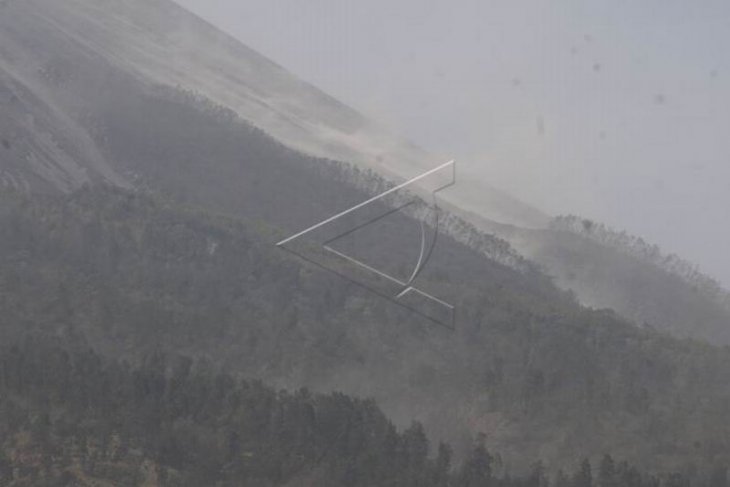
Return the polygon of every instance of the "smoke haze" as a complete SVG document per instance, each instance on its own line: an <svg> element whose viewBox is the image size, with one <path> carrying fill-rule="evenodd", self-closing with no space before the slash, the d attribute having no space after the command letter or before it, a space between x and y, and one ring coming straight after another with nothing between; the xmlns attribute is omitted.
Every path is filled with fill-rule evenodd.
<svg viewBox="0 0 730 487"><path fill-rule="evenodd" d="M600 220L644 237L699 264L708 273L730 284L730 261L724 254L730 243L727 221L730 139L724 135L730 123L730 3L709 0L695 3L675 1L616 2L542 1L382 1L361 2L334 0L290 1L177 0L185 6L302 77L432 151L459 159L462 168L553 214L575 213Z"/></svg>

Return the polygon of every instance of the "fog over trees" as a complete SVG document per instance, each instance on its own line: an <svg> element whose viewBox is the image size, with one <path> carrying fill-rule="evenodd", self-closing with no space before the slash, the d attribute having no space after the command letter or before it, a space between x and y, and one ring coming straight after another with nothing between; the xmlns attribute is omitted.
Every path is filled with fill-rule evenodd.
<svg viewBox="0 0 730 487"><path fill-rule="evenodd" d="M394 186L423 151L167 0L25 0L0 5L0 485L288 486L609 487L725 487L730 463L730 311L724 287L685 259L599 221L571 215L553 218L507 194L466 184L467 199L440 199L438 240L416 285L454 305L457 319L449 330L336 274L349 263L312 245L323 255L320 267L275 245L282 239ZM388 214L374 229L364 226L350 244L376 266L408 271L418 254L422 224L418 210L397 211L381 201L376 209ZM554 128L546 115L539 130L548 138ZM604 61L593 74L611 69Z"/></svg>

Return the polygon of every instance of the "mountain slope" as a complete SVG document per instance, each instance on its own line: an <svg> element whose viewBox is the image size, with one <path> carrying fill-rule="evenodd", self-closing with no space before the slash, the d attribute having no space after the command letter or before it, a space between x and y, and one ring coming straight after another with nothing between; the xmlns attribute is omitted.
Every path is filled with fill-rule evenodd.
<svg viewBox="0 0 730 487"><path fill-rule="evenodd" d="M415 423L399 433L371 401L354 399L339 393L323 395L301 390L294 393L273 390L255 381L238 380L224 372L212 372L207 363L180 356L149 355L140 365L131 367L85 350L72 350L31 338L16 346L0 349L0 425L0 482L7 487L75 486L90 487L106 486L186 487L254 485L258 487L290 486L337 487L343 486L464 487L491 485L510 487L547 484L548 473L538 461L527 475L517 476L504 470L499 455L493 456L478 440L463 463L454 466L450 447L440 443L433 453L421 424ZM721 464L707 471L650 475L623 461L618 463L606 454L597 465L597 482L638 487L656 487L661 480L665 485L720 486L727 482L727 468ZM591 466L586 459L571 469L572 475L556 474L552 486L569 487Z"/></svg>
<svg viewBox="0 0 730 487"><path fill-rule="evenodd" d="M44 93L44 89L35 83L25 81L12 72L8 66L0 62L0 107L2 114L0 121L0 182L1 186L18 187L33 191L48 192L56 190L70 191L86 183L105 182L128 188L128 183L111 168L86 130L53 102L52 97Z"/></svg>
<svg viewBox="0 0 730 487"><path fill-rule="evenodd" d="M209 129L195 138L190 131L200 131L199 124L185 122L183 113L156 113L145 106L166 93L164 87L176 86L212 101L212 108L229 121L237 115L290 147L322 157L356 163L361 170L347 179L359 178L372 169L377 176L398 180L441 161L378 128L375 124L167 0L129 1L74 0L62 3L46 0L6 2L0 22L0 102L6 115L0 123L0 183L44 192L56 190L68 191L84 183L104 181L123 187L133 186L167 190L203 206L280 222L285 201L275 199L272 189L284 177L312 181L299 169L287 168L288 174L268 172L265 164L259 164L254 177L251 165L220 169L222 154L209 149L221 139ZM555 235L546 215L470 178L460 178L457 185L443 193L449 212L484 232L492 232L509 241L518 251L544 268L565 289L572 290L585 305L613 308L628 318L679 335L730 344L730 312L705 299L688 286L645 263L628 262L621 253L570 234ZM290 205L290 221L299 221L299 230L357 201L339 199L305 200L303 191L300 203ZM227 160L258 157L239 144L228 144ZM165 149L183 141L196 141L187 151ZM468 232L460 236L462 242L480 241ZM303 214L300 207L316 206L319 211ZM251 177L257 178L258 184L237 183ZM267 215L255 214L256 208L272 209ZM453 237L464 232L452 226L449 232ZM185 171L180 171L179 160L185 161ZM164 134L158 127L172 125ZM244 185L250 191L241 196Z"/></svg>
<svg viewBox="0 0 730 487"><path fill-rule="evenodd" d="M0 249L0 305L5 311L0 318L3 343L10 343L29 332L48 334L67 340L86 340L103 354L135 360L158 349L202 358L285 388L306 386L318 391L338 390L374 398L400 426L420 419L435 438L449 438L458 448L476 432L484 432L489 449L501 452L510 471L528 467L521 460L540 458L553 468L572 464L579 455L598 457L606 452L633 459L645 467L662 470L691 464L709 466L728 459L730 351L672 339L653 332L638 330L609 313L584 310L514 270L495 265L462 249L425 284L444 292L453 291L462 321L455 332L436 327L323 271L307 266L268 244L262 227L164 205L135 194L100 188L46 201L8 194L2 198L0 224L12 230ZM449 269L474 269L454 281L445 276Z"/></svg>
<svg viewBox="0 0 730 487"><path fill-rule="evenodd" d="M303 390L294 393L276 392L255 381L240 381L223 372L214 372L203 362L195 363L187 357L168 358L158 353L148 356L142 365L132 367L103 358L88 350L69 350L35 339L0 351L0 426L0 482L6 487L71 485L78 486L169 486L182 487L254 485L260 487L290 485L342 486L394 485L419 487L469 484L451 482L449 447L441 446L438 458L428 459L429 447L421 426L416 423L400 434L371 401L352 399L342 394L320 395Z"/></svg>
<svg viewBox="0 0 730 487"><path fill-rule="evenodd" d="M538 265L562 288L574 292L578 300L585 305L597 308L610 308L641 326L648 326L682 337L692 338L725 345L730 344L730 308L727 291L716 281L702 274L689 263L673 255L663 255L657 246L645 243L642 239L608 229L602 224L575 217L558 217L545 229L529 229L497 224L476 218L470 220L481 220L477 225L486 231L490 230L505 240L522 255Z"/></svg>
<svg viewBox="0 0 730 487"><path fill-rule="evenodd" d="M378 174L293 151L237 117L237 113L190 92L159 84L147 71L168 75L169 60L158 52L169 43L164 16L154 14L165 2L72 1L73 9L39 0L9 3L0 17L4 81L23 104L10 118L8 130L18 132L0 150L0 166L8 172L7 185L31 189L28 194L3 190L0 218L5 232L0 239L2 316L0 320L3 343L15 340L29 330L87 341L104 354L134 360L155 347L213 360L241 373L287 387L306 385L321 391L336 389L376 398L400 425L420 418L436 436L458 441L482 430L491 446L516 465L525 458L543 458L552 465L563 465L584 454L595 456L610 451L658 468L728 459L728 350L675 340L650 330L639 330L610 312L583 309L502 241L457 220L439 243L423 283L458 305L460 319L456 333L433 327L402 309L282 253L271 243L370 196L389 183ZM387 248L379 255L390 265L407 260L411 246L401 230L418 228L409 215L399 215L383 227ZM33 154L55 148L48 160L54 169L30 170L12 154L19 147ZM48 139L23 124L34 113ZM67 197L57 195L86 182L96 183ZM136 187L138 193L111 188L102 182ZM204 51L200 62L216 62L213 52ZM88 139L65 135L80 127ZM133 31L143 44L126 43ZM178 33L174 13L167 29ZM150 36L162 47L147 50ZM162 202L139 193L153 192Z"/></svg>
<svg viewBox="0 0 730 487"><path fill-rule="evenodd" d="M358 113L295 77L267 59L189 13L170 0L132 1L72 0L61 3L51 0L30 0L7 3L0 19L0 61L21 67L28 79L40 75L66 107L74 109L82 119L90 98L105 97L103 86L110 73L119 72L147 85L179 86L203 95L216 103L230 108L243 118L289 146L314 156L349 162L375 169L387 177L410 178L444 161L389 133ZM471 192L450 192L446 196L456 202L465 194L470 194L468 206L507 221L533 226L546 224L547 218L541 212L501 193L496 189L483 186ZM475 195L491 194L490 202Z"/></svg>

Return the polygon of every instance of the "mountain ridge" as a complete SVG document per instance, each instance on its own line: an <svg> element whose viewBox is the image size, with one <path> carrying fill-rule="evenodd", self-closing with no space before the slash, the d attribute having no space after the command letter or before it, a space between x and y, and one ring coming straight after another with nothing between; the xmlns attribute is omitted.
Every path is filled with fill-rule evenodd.
<svg viewBox="0 0 730 487"><path fill-rule="evenodd" d="M0 190L0 221L9 231L0 238L0 332L7 341L33 331L64 337L81 336L102 354L135 360L155 347L206 359L286 389L306 385L323 392L335 389L375 399L399 426L421 419L435 438L450 437L463 446L476 431L485 433L487 446L503 453L514 469L524 458L541 458L552 467L574 462L578 453L597 457L608 450L656 469L728 461L729 349L706 344L722 330L705 330L704 342L672 338L658 330L673 331L664 300L683 307L686 288L645 295L623 284L639 276L654 290L656 274L617 257L595 243L546 228L508 227L451 205L453 230L442 238L423 276L425 287L453 300L460 312L455 332L434 328L396 306L278 250L273 242L367 198L393 182L374 169L307 154L289 147L230 108L199 93L139 79L114 65L115 47L107 57L75 49L62 30L49 29L15 4L14 17L0 16L0 41L0 57L10 65L14 54L37 87L21 97L26 102L9 117L10 149L0 147L0 170L43 178L23 165L18 149L43 155L48 140L88 175L66 188L27 187L7 179L22 191ZM620 317L632 310L587 309L522 255L552 270L583 271L567 288L593 283L605 301L616 289L635 293L641 311L658 312L657 323L643 329ZM406 262L413 245L401 231L418 223L405 212L387 222L380 238L389 245L379 256L390 265ZM132 190L106 180L93 157L77 149L63 121L53 117L55 105L87 133L106 163ZM0 105L13 107L13 81L0 84ZM62 8L45 0L30 0L44 15ZM689 309L675 324L686 327L702 316ZM73 0L75 4L105 5L98 0ZM106 2L123 10L136 3ZM616 278L606 270L630 268ZM30 117L46 124L24 125Z"/></svg>
<svg viewBox="0 0 730 487"><path fill-rule="evenodd" d="M73 0L73 8L48 0L7 3L0 19L0 68L5 74L0 104L7 115L0 123L0 180L3 184L48 191L58 188L67 191L86 183L105 181L124 187L138 186L156 168L153 153L130 153L121 145L109 149L109 123L122 133L145 121L114 99L136 103L135 93L155 93L161 87L180 82L180 87L208 100L218 110L227 110L296 150L297 144L275 120L280 115L293 115L285 124L306 126L291 121L305 115L316 127L319 119L348 133L368 122L359 114L286 72L284 69L167 0L127 2L94 0ZM615 309L627 318L684 336L730 343L730 314L718 310L703 314L704 301L687 286L659 286L656 293L643 292L639 301L634 280L656 286L659 274L644 266L619 265L624 274L615 274L603 257L616 251L605 247L587 247L580 239L558 238L549 228L550 218L502 193L474 184L475 178L460 178L455 187L442 192L441 206L458 219L466 221L482 233L495 233L528 259L537 262L564 289L573 291L585 305ZM340 153L325 138L311 132L307 142L330 156L353 156L353 160L320 156L319 160L342 160L391 181L401 181L404 177L377 164L378 153L394 144L410 154L411 161L422 161L419 150L393 136L387 144L373 138L371 152L349 147L359 155ZM217 183L221 192L236 191L229 179L247 177L245 172L228 171ZM579 249L592 271L575 280L577 255L569 249ZM190 148L203 159L186 163L209 164L210 152ZM203 205L226 198L209 190ZM322 219L347 205L332 205L320 215ZM153 150L154 141L139 136L136 140ZM268 80L279 79L280 86L269 93ZM28 94L20 104L11 88L15 84L15 92ZM276 204L261 193L259 203ZM248 100L256 106L247 111L241 100ZM180 178L171 166L167 178ZM147 161L143 168L133 159L140 157ZM125 112L124 124L119 122L117 112ZM194 42L197 32L203 32L201 42ZM239 211L238 207L227 205L226 210ZM163 15L170 4L171 14ZM622 260L614 255L613 264ZM197 191L188 184L187 191Z"/></svg>
<svg viewBox="0 0 730 487"><path fill-rule="evenodd" d="M599 458L604 452L633 459L643 467L658 471L697 465L707 466L730 459L727 441L730 349L674 339L652 330L640 330L609 311L585 310L544 284L463 250L446 257L435 256L434 269L425 284L444 293L454 291L461 321L455 331L444 330L273 247L265 233L253 223L179 206L125 190L95 186L64 197L30 198L22 194L0 196L0 223L13 231L0 245L0 323L3 343L10 343L28 333L41 333L69 340L82 340L104 355L134 361L156 350L203 359L280 388L293 389L305 386L316 392L338 391L373 398L397 425L404 427L415 419L422 422L433 439L449 439L458 451L481 431L490 450L501 452L510 472L529 468L521 460L538 457L553 469L573 463L580 456ZM455 266L460 272L456 279L444 273Z"/></svg>
<svg viewBox="0 0 730 487"><path fill-rule="evenodd" d="M132 73L144 82L184 87L200 93L216 103L231 108L242 117L293 148L315 156L345 161L372 168L391 178L410 178L442 161L410 143L390 134L352 109L296 77L268 59L169 0L150 2L102 2L98 0L73 0L62 5L50 0L30 0L6 5L4 18L17 25L0 25L18 38L29 37L35 30L33 44L51 34L57 40L46 44L54 47L72 42L79 48L111 62L116 68ZM543 225L548 221L542 213L492 188L486 188L493 196L497 216L531 225ZM34 18L47 25L43 32L23 21ZM489 210L472 198L471 205ZM459 199L460 195L452 192L446 197ZM32 59L33 50L28 64L44 64ZM63 60L64 54L61 50L56 57Z"/></svg>

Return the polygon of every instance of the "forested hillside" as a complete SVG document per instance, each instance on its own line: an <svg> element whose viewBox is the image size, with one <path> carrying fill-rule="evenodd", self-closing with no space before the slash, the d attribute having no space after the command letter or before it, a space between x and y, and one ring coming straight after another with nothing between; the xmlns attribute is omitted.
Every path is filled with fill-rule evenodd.
<svg viewBox="0 0 730 487"><path fill-rule="evenodd" d="M42 339L26 338L17 345L0 349L0 482L5 486L175 486L285 486L511 487L541 487L550 484L556 487L663 486L726 487L728 470L720 464L706 471L680 472L651 475L606 455L592 467L587 459L567 470L550 475L539 461L525 474L515 476L505 472L500 456L489 453L479 438L461 463L454 464L451 448L444 443L432 448L420 424L415 423L399 433L372 401L354 399L342 394L313 394L304 389L294 392L276 392L257 381L240 380L202 360L197 362L182 356L168 357L155 352L136 366L105 359L83 347L62 347Z"/></svg>
<svg viewBox="0 0 730 487"><path fill-rule="evenodd" d="M396 181L350 162L374 157L384 167L397 153L420 154L400 142L388 156L389 136L360 148L365 119L177 8L173 10L210 47L192 55L178 44L169 2L74 0L75 10L51 0L6 3L0 21L0 361L0 485L236 485L356 485L545 486L546 475L565 487L684 486L724 487L730 452L730 348L727 312L684 278L594 237L559 227L530 229L499 224L452 204L439 223L442 235L417 285L457 306L456 329L447 329L277 248L273 243L378 193ZM421 225L405 210L379 222L375 234L358 235L357 248L395 273L411 270ZM472 186L470 191L519 221L543 222L544 214L495 193L488 198ZM210 74L208 86L168 62L168 52ZM320 154L354 154L354 160L341 162L306 155L282 144L301 148L322 144ZM631 459L645 474L605 456ZM426 440L451 444L427 453ZM215 104L200 92L222 96ZM275 138L255 127L267 126Z"/></svg>
<svg viewBox="0 0 730 487"><path fill-rule="evenodd" d="M642 466L663 470L696 465L705 468L727 460L730 389L730 351L674 339L624 323L611 313L584 310L538 281L464 250L460 258L449 259L452 266L474 267L457 283L437 267L427 284L456 296L461 319L455 332L435 326L328 273L310 267L271 245L266 235L277 230L195 210L182 210L160 199L100 186L62 197L38 197L6 192L0 197L0 226L7 230L0 241L0 327L3 343L12 343L30 331L71 343L86 343L104 354L137 362L155 351L188 355L291 390L304 386L316 391L338 390L376 399L395 423L405 427L414 419L422 421L433 439L450 439L458 455L482 431L489 449L501 452L506 468L519 471L540 458L551 468L572 464L579 455L597 458L604 453L637 460Z"/></svg>
<svg viewBox="0 0 730 487"><path fill-rule="evenodd" d="M550 274L561 288L573 290L579 300L587 306L612 309L640 326L649 326L682 338L686 337L723 345L730 344L730 309L727 291L715 280L699 272L695 266L675 255L664 255L658 246L649 244L640 238L613 230L600 223L574 217L557 217L548 229L528 230L505 226L493 229L524 256L540 266L546 274Z"/></svg>
<svg viewBox="0 0 730 487"><path fill-rule="evenodd" d="M0 20L0 104L4 116L0 122L0 185L38 192L69 191L82 184L102 182L160 192L184 204L259 220L293 233L361 200L392 174L388 167L402 162L376 140L362 146L359 129L370 126L364 118L167 1L106 3L95 0L75 0L73 8L63 8L48 0L8 3ZM613 309L626 318L676 335L725 344L730 342L730 313L689 284L652 264L628 257L606 246L565 231L520 228L510 231L488 219L525 221L528 227L540 226L548 217L489 188L479 190L462 179L449 196L462 195L490 204L450 206L448 234L497 262L524 268L538 263L563 289L572 290L585 305ZM301 149L296 134L308 133L305 145L319 154L338 154L345 144L349 153L363 151L347 163L369 159L380 175L348 164L310 157L285 147L282 142ZM200 38L199 46L181 45L180 29ZM429 157L399 141L396 150L407 153ZM199 71L179 69L181 65L195 66L210 75L203 80ZM511 242L512 246L484 232L492 231ZM266 127L276 140L255 127Z"/></svg>
<svg viewBox="0 0 730 487"><path fill-rule="evenodd" d="M550 224L550 228L556 231L571 232L611 248L642 261L681 279L705 298L727 308L730 308L730 295L717 280L701 272L696 265L674 254L664 254L657 245L649 244L640 237L628 234L624 231L620 232L601 223L581 218L574 215L556 217Z"/></svg>
<svg viewBox="0 0 730 487"><path fill-rule="evenodd" d="M106 360L83 347L72 351L31 339L0 352L0 479L5 486L81 485L156 486L251 485L261 487L280 485L355 486L379 485L426 486L446 485L450 475L451 449L441 444L436 458L429 458L429 445L421 426L416 424L399 434L372 401L356 400L340 394L321 395L302 390L295 393L276 392L258 382L238 380L206 362L195 363L187 357L166 358L160 354L149 355L139 367ZM489 477L489 463L465 467L481 469L474 476Z"/></svg>
<svg viewBox="0 0 730 487"><path fill-rule="evenodd" d="M292 232L313 224L376 193L389 183L375 173L342 163L308 157L288 149L226 110L193 93L162 87L141 91L120 79L117 85L110 85L102 93L114 93L114 97L103 95L95 106L96 137L107 156L135 176L137 185L162 191L180 201L226 213L264 220ZM633 252L618 244L618 234L611 245L597 237L602 226L595 222L587 233L580 224L570 226L578 231L565 231L557 219L551 229L526 229L498 224L451 206L440 231L497 261L519 268L540 266L563 289L572 290L583 304L598 308L610 308L639 325L646 324L679 337L701 339L711 343L730 344L730 312L722 297L725 293L717 284L689 270L687 264L676 258L661 262L644 254L658 251L645 244ZM396 219L380 233L398 234L404 223ZM683 269L681 275L669 270L670 266Z"/></svg>

